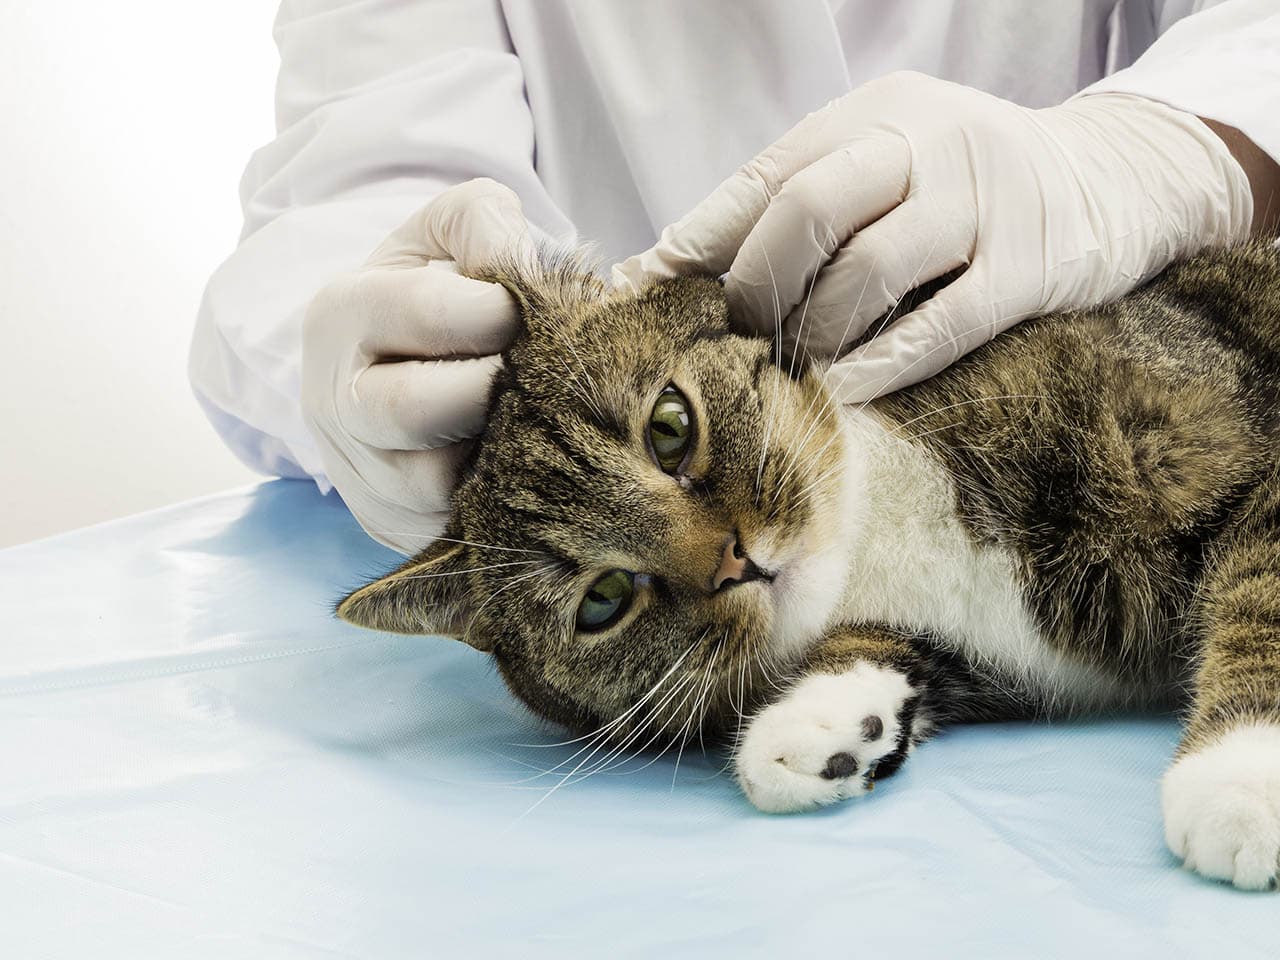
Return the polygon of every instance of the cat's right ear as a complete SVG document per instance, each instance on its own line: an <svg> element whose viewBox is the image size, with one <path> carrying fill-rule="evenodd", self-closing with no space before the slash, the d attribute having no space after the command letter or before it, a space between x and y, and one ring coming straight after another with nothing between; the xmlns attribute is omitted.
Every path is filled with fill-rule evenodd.
<svg viewBox="0 0 1280 960"><path fill-rule="evenodd" d="M358 589L339 603L336 612L340 619L363 628L396 633L445 636L461 640L484 652L491 652L492 645L472 635L470 629L471 614L465 580L469 567L465 545L442 539L434 542L421 553L391 573Z"/></svg>

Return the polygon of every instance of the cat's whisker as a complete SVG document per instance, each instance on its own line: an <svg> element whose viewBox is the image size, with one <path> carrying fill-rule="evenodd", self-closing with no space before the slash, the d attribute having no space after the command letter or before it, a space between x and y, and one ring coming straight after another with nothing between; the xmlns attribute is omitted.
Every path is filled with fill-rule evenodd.
<svg viewBox="0 0 1280 960"><path fill-rule="evenodd" d="M648 724L647 723L638 727L614 753L615 758L606 766L597 767L594 772L605 773L614 767L620 766L644 754L668 730L661 724L656 725L652 736L643 744L628 755L622 756L625 749L643 734ZM673 712L678 712L684 705L695 690L694 682L698 675L693 673L682 678L673 692L686 691L685 695L676 706ZM626 771L627 774L639 773L661 759L670 748L671 744L667 745L646 763L634 770Z"/></svg>
<svg viewBox="0 0 1280 960"><path fill-rule="evenodd" d="M706 715L715 697L714 692L716 686L717 672L709 669L708 680L706 690L706 697L702 706L697 725L699 745L704 757L706 752L706 745L704 739ZM720 658L728 638L728 631L726 630L724 638L713 652L712 663L717 662Z"/></svg>
<svg viewBox="0 0 1280 960"><path fill-rule="evenodd" d="M627 733L619 744L609 745L609 730L596 731L589 742L532 780L543 777L558 776L557 771L571 763L585 751L591 750L572 770L564 775L554 788L580 783L603 769L634 740L641 735L651 719L689 684L691 677L682 677L650 710L649 715L632 731ZM584 772L578 773L601 750L607 748L607 752Z"/></svg>
<svg viewBox="0 0 1280 960"><path fill-rule="evenodd" d="M672 690L650 709L649 713L639 724L632 733L628 734L623 744L611 752L610 756L614 756L643 732L647 725L657 717L662 709L678 692L693 675L687 675L675 685ZM676 662L653 687L647 695L638 703L627 712L632 713L642 705L673 674L693 650L698 647L705 638L707 630L691 644ZM593 740L603 732L607 733L607 730L612 728L612 723L605 726L602 731L598 731ZM572 757L551 769L554 771L574 758ZM594 771L590 771L586 775L578 778L579 782ZM608 760L607 756L605 761L598 763L595 769L600 769L600 765ZM576 757L582 751L581 749L572 756ZM576 772L578 768L574 769L569 776Z"/></svg>
<svg viewBox="0 0 1280 960"><path fill-rule="evenodd" d="M737 691L737 699L735 703L732 697L733 688L730 684L730 705L738 719L736 736L740 735L742 722L746 707L745 696L745 674L748 661L744 651L739 651L738 662L739 660ZM744 639L744 646L750 643L750 633Z"/></svg>
<svg viewBox="0 0 1280 960"><path fill-rule="evenodd" d="M538 569L522 575L510 578L501 586L490 594L476 609L471 616L472 621L478 618L483 609L499 595L517 584L548 573L554 572L555 564L548 564Z"/></svg>
<svg viewBox="0 0 1280 960"><path fill-rule="evenodd" d="M673 793L678 774L679 767L685 746L692 735L692 726L697 718L700 727L700 718L699 714L700 706L710 686L712 669L721 651L716 648L708 658L698 695L690 709L689 716L681 728L680 733L681 743L674 768L671 788Z"/></svg>
<svg viewBox="0 0 1280 960"><path fill-rule="evenodd" d="M814 266L795 334L795 341L797 349L793 349L788 368L788 378L794 380L796 356L801 352L799 344L804 328L813 291L822 266L822 261L834 255L839 249L839 241L831 228L834 221L834 211L825 228L826 235L832 242L832 252L826 251L823 244L818 244L818 253L815 259Z"/></svg>
<svg viewBox="0 0 1280 960"><path fill-rule="evenodd" d="M528 816L544 803L560 789L570 782L580 782L573 780L575 774L590 761L593 756L607 743L606 739L600 738L599 742L592 750L555 784L547 790L544 794L509 825L513 826ZM677 685L676 690L681 688Z"/></svg>
<svg viewBox="0 0 1280 960"><path fill-rule="evenodd" d="M657 742L662 735L669 732L667 728L659 724L654 729L653 735L622 761L625 763L643 754ZM664 747L648 759L648 763L642 764L633 771L627 771L627 774L638 773L645 771L669 753L676 744L678 737L674 734ZM685 677L685 681L689 681L689 688L684 696L677 705L673 713L679 713L697 688L694 682L699 675L693 674Z"/></svg>
<svg viewBox="0 0 1280 960"><path fill-rule="evenodd" d="M922 259L904 293L904 297L916 288L919 277L925 265L931 258L941 238L941 233L935 239L929 250ZM902 302L899 298L880 320L878 327L872 335L870 339L880 336L893 320L898 319L897 314Z"/></svg>
<svg viewBox="0 0 1280 960"><path fill-rule="evenodd" d="M843 348L843 344L848 337L855 317L865 295L870 278L878 262L878 258L873 260L872 269L868 271L862 288L851 312L849 320L831 361L833 363ZM815 399L823 398L825 404L825 391L819 390L812 395L799 419L803 422L812 412ZM794 364L801 350L793 350L789 374L794 380ZM802 354L808 357L808 337L806 339ZM834 238L828 223L827 232ZM808 309L808 298L806 298L805 314ZM811 297L813 286L811 282L809 296ZM802 314L801 326L805 320ZM817 278L816 270L813 283Z"/></svg>
<svg viewBox="0 0 1280 960"><path fill-rule="evenodd" d="M513 743L507 745L532 748L552 748L568 746L593 738L624 722L645 704L671 676L696 647L700 641L694 641L657 682L634 704L622 714L593 731L571 739L547 744Z"/></svg>
<svg viewBox="0 0 1280 960"><path fill-rule="evenodd" d="M696 680L699 675L695 672L685 675L676 683L665 697L651 710L649 714L623 741L612 748L608 754L587 771L570 782L576 783L581 782L591 776L606 770L623 754L627 747L642 735L647 727L661 716L661 711L682 691L686 692L672 712L677 713L697 690ZM654 736L632 755L623 757L622 762L627 762L646 749L664 732L664 725L659 722L656 726ZM582 764L569 775L575 774Z"/></svg>
<svg viewBox="0 0 1280 960"><path fill-rule="evenodd" d="M760 240L762 254L769 272L773 298L775 334L773 340L774 364L780 371L782 358L782 323L780 297L774 272L764 241ZM765 427L761 450L761 458L757 472L755 498L755 505L758 506L763 476L763 470L773 428L777 419L777 390L770 395L769 411L764 418ZM761 185L767 203L770 199L767 188Z"/></svg>
<svg viewBox="0 0 1280 960"><path fill-rule="evenodd" d="M806 452L805 448L814 431L823 421L815 416L815 421L808 429L799 441L786 449L785 454L788 458L789 464L775 482L774 494L770 501L770 506L776 503L781 491L793 472L800 467L801 462L799 458ZM837 428L832 435L814 455L810 460L805 461L805 466L813 462L822 455L839 436L838 423ZM822 416L828 416L828 412L822 411Z"/></svg>
<svg viewBox="0 0 1280 960"><path fill-rule="evenodd" d="M875 272L879 264L879 256L873 258L871 266L864 278L864 282L857 299L852 307L846 327L834 350L833 354L827 363L828 367L834 364L845 349L845 345L848 343L853 324L867 291L870 279ZM889 310L886 315L891 314L893 310Z"/></svg>
<svg viewBox="0 0 1280 960"><path fill-rule="evenodd" d="M584 406L596 414L598 419L600 415L598 409L592 399L587 395L585 387L562 356L557 358L565 369L567 376L566 380L577 397L582 401Z"/></svg>
<svg viewBox="0 0 1280 960"><path fill-rule="evenodd" d="M933 408L910 419L893 425L888 432L897 433L914 423L931 416L953 409L972 404L1017 399L1024 399L1047 400L1046 396L1038 394L1008 394L1004 395L977 397Z"/></svg>
<svg viewBox="0 0 1280 960"><path fill-rule="evenodd" d="M944 427L906 437L896 436L902 428L930 416L967 404L1012 399L1045 399L1043 395L1021 394L1012 394L999 396L976 398L936 408L890 429L868 447L868 452L873 452L894 441L912 442L948 427ZM821 480L815 479L799 496L805 496L826 479L838 473L841 467L838 463ZM807 463L816 462L836 438L835 434L823 446L813 453ZM829 396L825 400L829 412L834 414L836 410Z"/></svg>
<svg viewBox="0 0 1280 960"><path fill-rule="evenodd" d="M490 570L515 566L523 566L541 562L541 559L528 559L453 570L439 573L421 574L408 575L397 577L397 581L403 581L440 578L454 576L459 576L486 570Z"/></svg>
<svg viewBox="0 0 1280 960"><path fill-rule="evenodd" d="M803 423L808 422L809 426L800 440L784 449L784 454L790 458L794 467L795 460L805 449L814 431L829 418L838 422L840 410L832 404L830 395L825 389L817 388L812 393L799 419ZM770 506L776 503L779 494L790 471L786 470L775 482L774 495L770 502ZM839 436L838 428L818 452L820 456ZM814 411L814 402L821 402L818 411Z"/></svg>
<svg viewBox="0 0 1280 960"><path fill-rule="evenodd" d="M1006 320L1016 314L1011 313L967 329L937 344L897 373L880 390L881 395L897 389L896 385L917 365L929 358L939 351L947 348L984 326L999 330ZM850 374L857 367L854 363L846 372L834 392L838 392ZM857 405L856 409L858 413L876 398L870 398Z"/></svg>
<svg viewBox="0 0 1280 960"><path fill-rule="evenodd" d="M938 349L954 342L966 333L962 333L951 339L944 344L940 344L898 373L880 392L882 394L890 392L900 376L929 356ZM932 256L940 239L940 234L934 241L929 250L923 258L907 287L907 293L915 289L917 281L926 264ZM901 303L900 299L881 319L877 328L868 340L872 340L881 335L890 322L896 319L895 315ZM837 393L847 380L851 373L857 369L857 364L850 364L833 393ZM859 406L859 410L871 401L867 399Z"/></svg>
<svg viewBox="0 0 1280 960"><path fill-rule="evenodd" d="M377 530L370 530L370 533L379 535L407 537L429 540L433 542L437 541L460 544L503 552L512 552L533 554L537 556L543 556L538 551L516 548L497 546L497 545L426 534Z"/></svg>

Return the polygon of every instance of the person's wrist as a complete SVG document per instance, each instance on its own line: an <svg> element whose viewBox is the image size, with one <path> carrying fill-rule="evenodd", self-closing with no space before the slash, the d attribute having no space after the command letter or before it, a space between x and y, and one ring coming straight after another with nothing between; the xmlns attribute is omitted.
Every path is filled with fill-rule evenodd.
<svg viewBox="0 0 1280 960"><path fill-rule="evenodd" d="M1255 235L1272 236L1280 233L1280 163L1260 148L1242 131L1232 126L1209 118L1201 117L1201 121L1220 139L1243 169L1249 182L1253 200L1253 214L1252 231Z"/></svg>

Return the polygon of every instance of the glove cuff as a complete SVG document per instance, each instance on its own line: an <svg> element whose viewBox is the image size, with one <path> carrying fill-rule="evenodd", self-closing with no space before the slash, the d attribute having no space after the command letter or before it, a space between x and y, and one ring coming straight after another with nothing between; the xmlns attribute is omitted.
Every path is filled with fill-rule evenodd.
<svg viewBox="0 0 1280 960"><path fill-rule="evenodd" d="M1082 94L1053 109L1085 122L1096 138L1095 148L1123 161L1135 180L1128 186L1140 190L1147 200L1145 213L1156 230L1152 252L1164 251L1150 267L1156 271L1173 260L1190 256L1207 247L1242 241L1250 235L1253 218L1253 197L1248 177L1223 140L1197 116L1141 95L1099 92Z"/></svg>

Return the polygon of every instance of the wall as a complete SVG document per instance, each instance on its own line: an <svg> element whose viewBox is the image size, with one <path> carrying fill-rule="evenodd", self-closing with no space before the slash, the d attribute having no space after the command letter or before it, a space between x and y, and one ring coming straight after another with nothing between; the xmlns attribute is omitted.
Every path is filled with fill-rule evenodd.
<svg viewBox="0 0 1280 960"><path fill-rule="evenodd" d="M240 222L236 185L249 154L273 135L272 96L277 59L270 31L275 6L267 0L224 0L212 5L153 0L62 0L58 3L0 0L0 547L242 484L256 479L224 449L194 403L185 376L187 344L204 281L235 244Z"/></svg>

